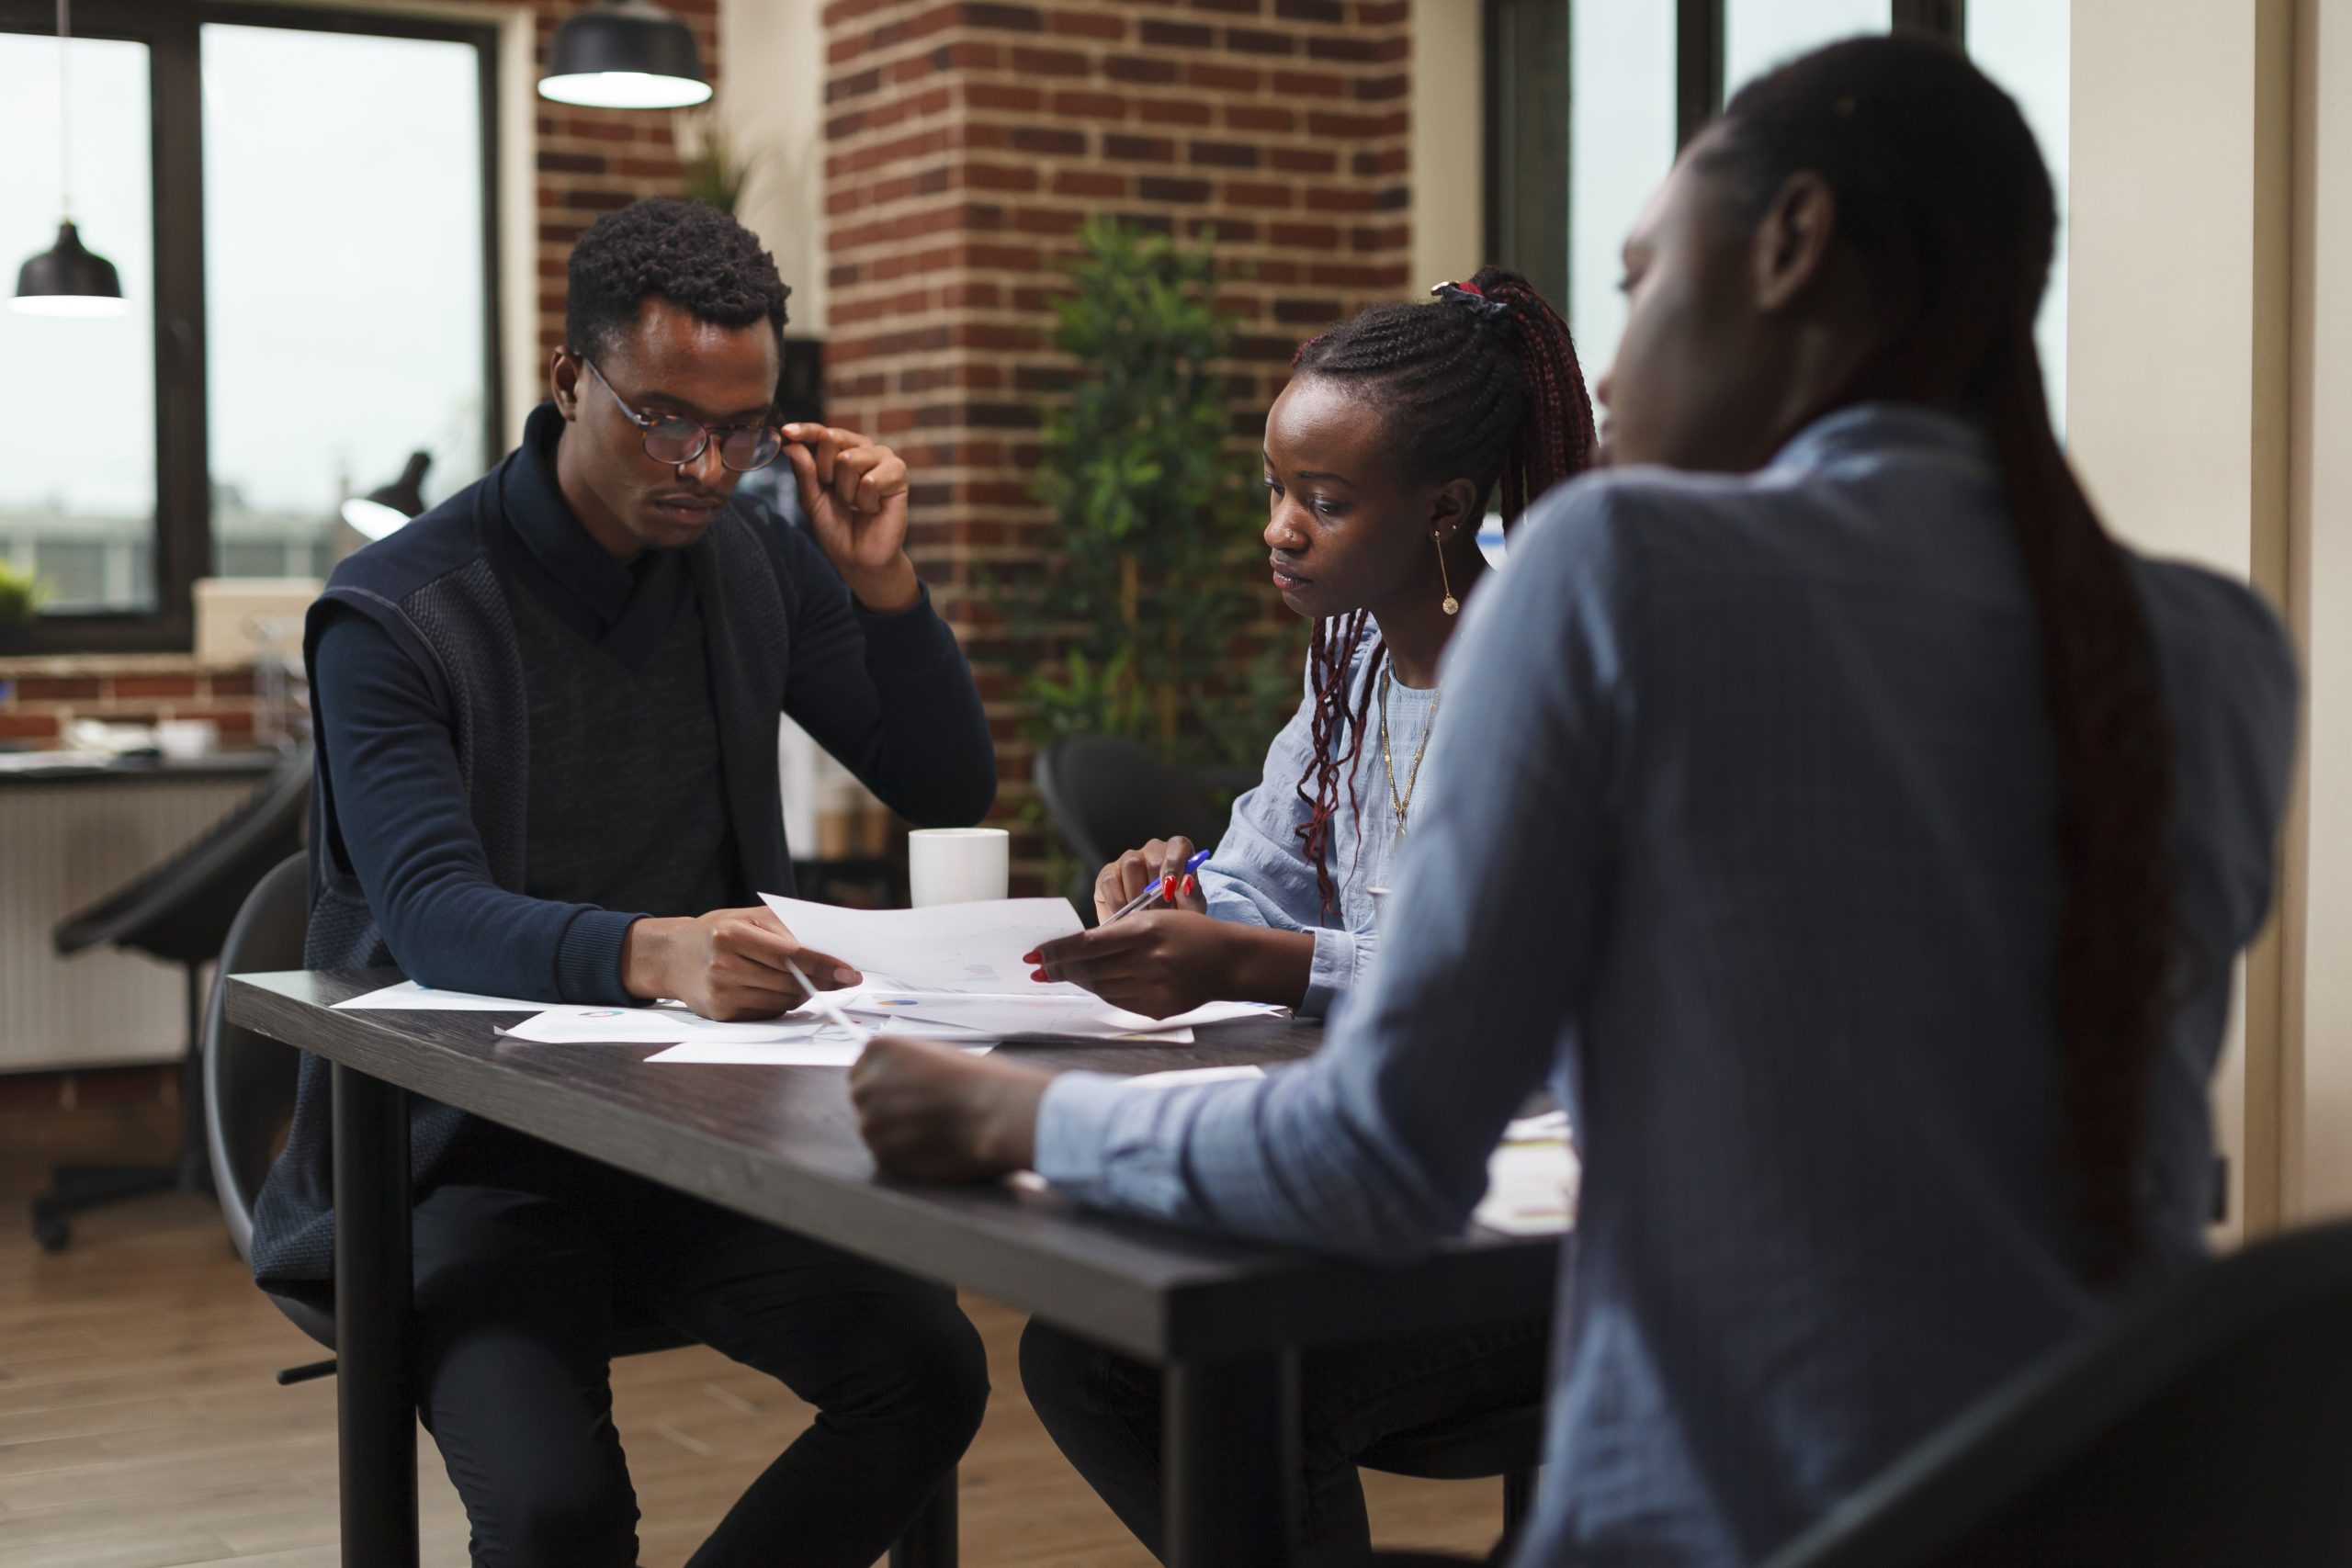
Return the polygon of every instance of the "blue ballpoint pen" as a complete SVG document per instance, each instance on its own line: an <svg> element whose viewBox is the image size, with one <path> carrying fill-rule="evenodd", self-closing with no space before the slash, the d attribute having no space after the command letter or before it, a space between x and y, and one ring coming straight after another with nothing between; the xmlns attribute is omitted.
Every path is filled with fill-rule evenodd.
<svg viewBox="0 0 2352 1568"><path fill-rule="evenodd" d="M1133 899L1117 910L1103 923L1107 924L1129 915L1163 897L1171 902L1174 898L1176 877L1171 874L1156 880ZM1184 863L1184 874L1188 876L1197 873L1211 856L1212 851L1201 850L1190 856Z"/></svg>

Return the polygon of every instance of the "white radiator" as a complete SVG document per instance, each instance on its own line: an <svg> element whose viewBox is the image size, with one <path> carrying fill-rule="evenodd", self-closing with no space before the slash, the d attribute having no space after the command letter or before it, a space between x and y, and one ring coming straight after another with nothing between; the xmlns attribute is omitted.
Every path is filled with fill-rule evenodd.
<svg viewBox="0 0 2352 1568"><path fill-rule="evenodd" d="M193 840L251 794L256 780L220 780L0 783L0 1072L174 1059L185 1049L184 973L179 967L113 949L92 949L68 960L55 954L51 934L60 920L96 901Z"/></svg>

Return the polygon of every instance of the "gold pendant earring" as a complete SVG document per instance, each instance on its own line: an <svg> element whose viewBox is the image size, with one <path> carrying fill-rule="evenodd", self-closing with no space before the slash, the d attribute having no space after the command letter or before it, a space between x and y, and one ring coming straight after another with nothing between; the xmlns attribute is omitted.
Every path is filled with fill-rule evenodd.
<svg viewBox="0 0 2352 1568"><path fill-rule="evenodd" d="M1433 530L1432 536L1437 545L1442 581L1445 592L1442 605L1444 614L1452 617L1458 613L1461 604L1450 588L1450 579L1443 558L1443 540L1442 533Z"/></svg>

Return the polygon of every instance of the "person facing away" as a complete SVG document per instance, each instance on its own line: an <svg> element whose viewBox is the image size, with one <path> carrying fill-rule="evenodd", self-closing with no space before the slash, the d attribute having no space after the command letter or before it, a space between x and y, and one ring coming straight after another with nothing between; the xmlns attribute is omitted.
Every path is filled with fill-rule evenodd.
<svg viewBox="0 0 2352 1568"><path fill-rule="evenodd" d="M974 823L994 798L993 750L970 672L905 555L908 471L897 455L853 432L774 419L786 288L752 235L706 206L649 200L599 219L571 253L565 336L520 446L478 481L339 567L306 626L318 753L311 843L310 967L397 966L426 986L553 1001L622 1005L673 996L715 1019L778 1013L803 999L786 961L838 985L855 974L799 946L754 896L793 887L775 764L779 714L788 713L899 813L921 824ZM423 1100L412 1111L415 1373L421 1414L466 1505L477 1562L596 1568L637 1562L636 1504L612 1419L607 1358L616 1325L664 1326L777 1377L819 1410L815 1422L741 1496L693 1562L865 1568L952 1468L979 1422L987 1390L980 1344L947 1292ZM326 1065L304 1058L292 1132L255 1204L254 1271L270 1289L317 1295L333 1289ZM781 458L791 466L807 532L730 496L740 476Z"/></svg>
<svg viewBox="0 0 2352 1568"><path fill-rule="evenodd" d="M1758 1562L1980 1395L2199 1263L2214 1178L2207 1086L2225 1030L2233 961L2263 919L2296 731L2296 668L2281 626L2244 585L2122 549L2103 531L2050 430L2032 330L2055 234L2052 186L2017 107L1954 51L1884 35L1829 46L1749 84L1685 150L1625 245L1629 312L1615 366L1598 389L1612 464L1540 503L1449 655L1447 734L1400 864L1380 964L1312 1061L1259 1080L1152 1089L877 1041L852 1074L865 1134L886 1171L970 1179L1028 1164L1080 1201L1225 1231L1377 1258L1415 1253L1465 1224L1498 1134L1526 1090L1553 1077L1577 1127L1583 1173L1577 1244L1560 1292L1544 1480L1516 1563L1705 1567Z"/></svg>
<svg viewBox="0 0 2352 1568"><path fill-rule="evenodd" d="M1374 306L1299 347L1291 380L1268 412L1262 455L1272 581L1286 605L1313 623L1304 702L1270 747L1261 782L1236 799L1227 829L1195 878L1185 870L1195 846L1182 835L1153 840L1102 867L1094 885L1097 927L1030 953L1041 978L1079 983L1121 1007L1164 1018L1214 999L1265 1000L1318 1017L1360 977L1374 943L1373 897L1408 825L1441 697L1437 666L1463 605L1487 569L1476 537L1490 500L1509 529L1544 490L1591 465L1595 442L1589 400L1566 325L1520 274L1488 266L1465 282L1438 285L1433 303ZM1175 896L1114 922L1119 908L1165 879Z"/></svg>
<svg viewBox="0 0 2352 1568"><path fill-rule="evenodd" d="M1102 869L1095 897L1104 925L1039 950L1044 975L1085 984L1116 1004L1165 1016L1215 998L1247 997L1319 1012L1369 972L1373 888L1427 798L1419 788L1440 700L1439 657L1486 565L1474 538L1490 496L1511 527L1533 496L1590 464L1595 442L1589 402L1566 325L1519 275L1492 267L1434 290L1434 302L1372 307L1305 344L1267 419L1263 453L1272 574L1287 605L1315 621L1306 701L1270 749L1263 782L1237 800L1228 829L1181 908L1109 917L1152 880L1181 874L1193 846L1182 837L1150 842ZM1547 1340L1543 1323L1514 1323L1476 1332L1306 1353L1299 1367L1305 1544L1318 1550L1362 1552L1370 1540L1357 1457L1394 1433L1541 1400ZM1057 1446L1149 1550L1163 1550L1159 1372L1033 1319L1020 1344L1023 1389Z"/></svg>

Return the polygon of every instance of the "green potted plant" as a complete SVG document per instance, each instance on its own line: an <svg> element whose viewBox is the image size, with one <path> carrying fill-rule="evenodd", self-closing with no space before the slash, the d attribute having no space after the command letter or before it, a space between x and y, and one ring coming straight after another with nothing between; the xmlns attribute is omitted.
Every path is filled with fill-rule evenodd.
<svg viewBox="0 0 2352 1568"><path fill-rule="evenodd" d="M1082 229L1068 295L1056 300L1055 346L1077 363L1067 398L1046 409L1035 495L1054 512L1057 534L1041 579L1029 592L1001 594L1014 631L1037 642L1043 656L1023 689L1036 709L1036 738L1102 732L1134 738L1170 761L1186 764L1254 762L1295 698L1296 649L1247 635L1267 604L1248 564L1258 552L1256 470L1230 437L1231 407L1226 368L1232 327L1216 303L1216 272L1211 250L1099 218Z"/></svg>
<svg viewBox="0 0 2352 1568"><path fill-rule="evenodd" d="M1108 734L1135 739L1173 765L1233 771L1254 765L1297 699L1301 641L1263 624L1269 598L1250 563L1261 554L1261 502L1253 457L1233 435L1227 367L1232 323L1216 304L1217 273L1211 251L1104 218L1083 227L1051 341L1075 363L1068 392L1046 409L1035 495L1053 510L1056 533L1040 575L1017 583L996 578L989 583L1011 632L1036 656L1019 691L1031 706L1030 736L1042 745L1068 734ZM1049 839L1051 884L1093 870L1070 866ZM1034 800L1024 820L1038 822L1043 807Z"/></svg>
<svg viewBox="0 0 2352 1568"><path fill-rule="evenodd" d="M17 568L6 558L0 556L0 649L17 641L18 634L38 617L47 598L47 585L29 570Z"/></svg>

